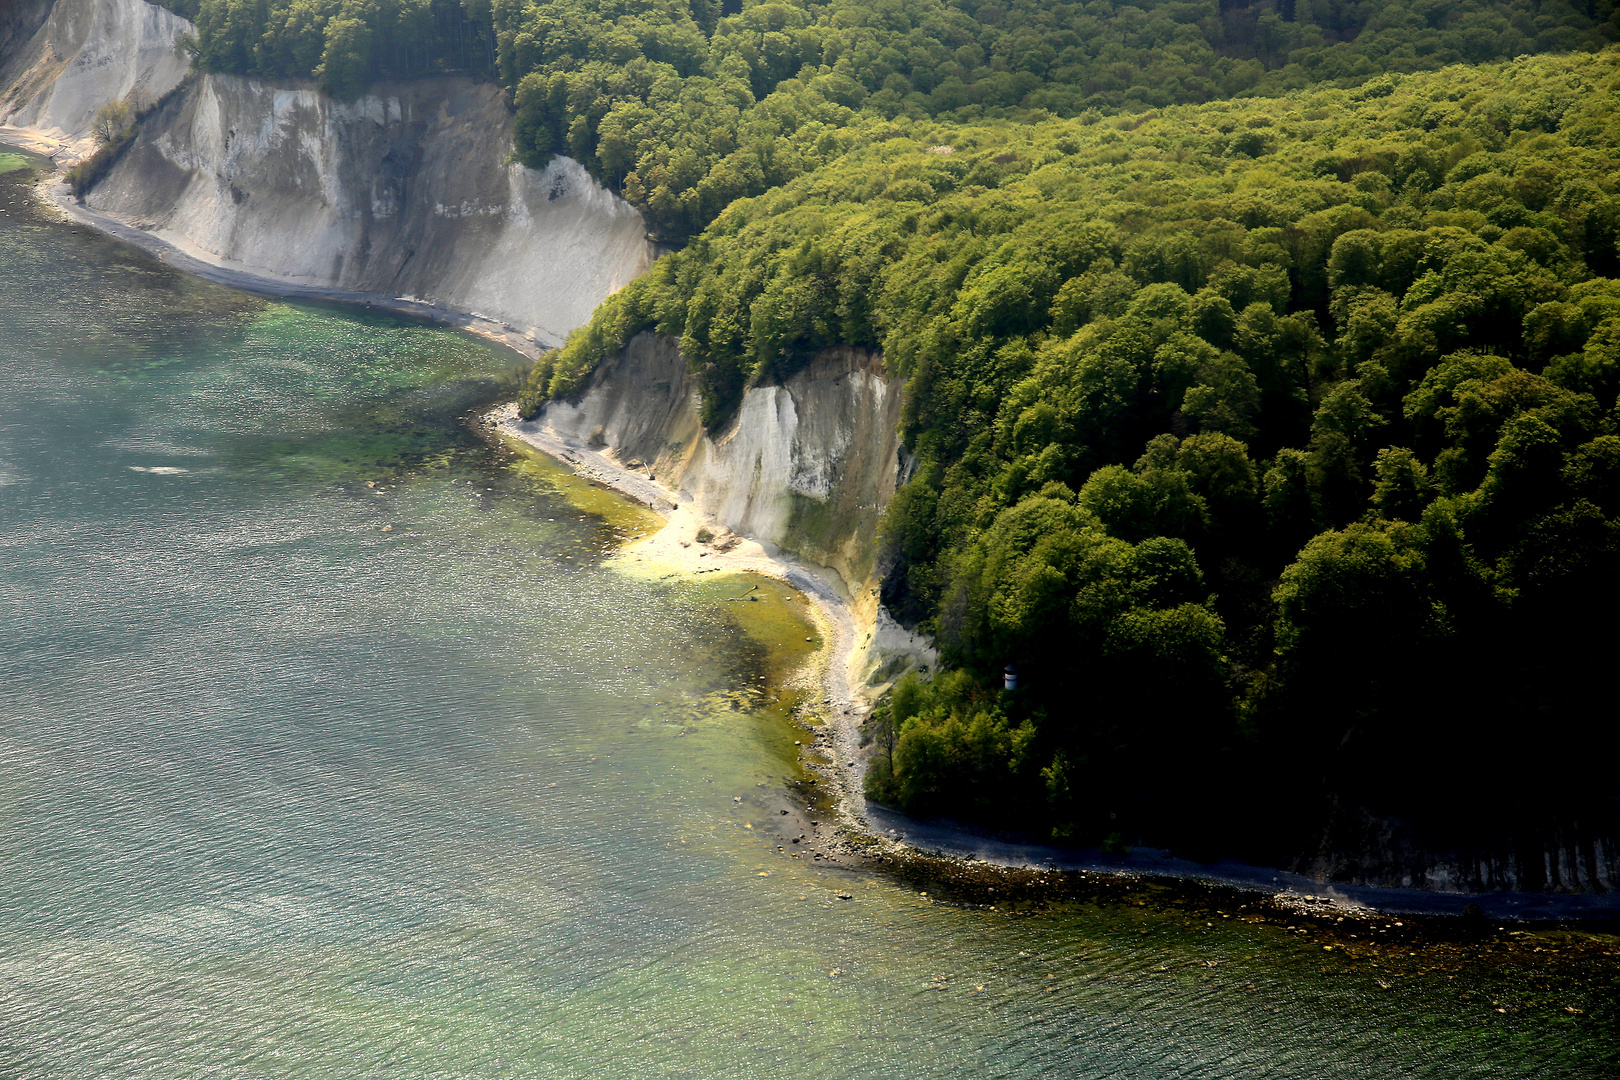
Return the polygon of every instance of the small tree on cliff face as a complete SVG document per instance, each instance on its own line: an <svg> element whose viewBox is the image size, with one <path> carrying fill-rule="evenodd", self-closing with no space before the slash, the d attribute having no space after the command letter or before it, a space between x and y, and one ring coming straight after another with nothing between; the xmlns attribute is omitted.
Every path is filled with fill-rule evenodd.
<svg viewBox="0 0 1620 1080"><path fill-rule="evenodd" d="M130 98L105 103L97 112L91 127L92 135L99 144L106 145L122 139L134 125L136 109L134 103Z"/></svg>

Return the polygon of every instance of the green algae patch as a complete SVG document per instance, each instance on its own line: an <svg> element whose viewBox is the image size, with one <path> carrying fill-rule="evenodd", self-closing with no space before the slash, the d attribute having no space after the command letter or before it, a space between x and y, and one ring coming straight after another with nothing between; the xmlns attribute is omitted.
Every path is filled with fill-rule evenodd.
<svg viewBox="0 0 1620 1080"><path fill-rule="evenodd" d="M251 355L285 356L287 375L305 377L304 391L316 399L350 399L355 393L376 394L430 387L437 388L469 379L488 379L502 374L498 355L484 342L428 324L408 321L346 305L268 302L244 323L235 345ZM319 354L311 347L319 342Z"/></svg>
<svg viewBox="0 0 1620 1080"><path fill-rule="evenodd" d="M578 476L561 463L510 434L500 432L501 444L518 456L512 466L515 473L538 484L561 497L582 513L597 517L609 528L623 530L628 534L647 535L662 528L664 519L654 511L612 489Z"/></svg>
<svg viewBox="0 0 1620 1080"><path fill-rule="evenodd" d="M725 613L765 650L773 679L784 679L815 655L821 644L822 635L811 614L807 597L779 579L757 571L744 570L715 573L696 578L687 586L696 598L728 605Z"/></svg>

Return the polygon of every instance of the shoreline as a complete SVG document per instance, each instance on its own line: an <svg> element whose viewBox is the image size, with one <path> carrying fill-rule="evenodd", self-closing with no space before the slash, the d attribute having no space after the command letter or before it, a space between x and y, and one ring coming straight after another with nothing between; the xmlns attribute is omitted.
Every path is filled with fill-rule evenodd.
<svg viewBox="0 0 1620 1080"><path fill-rule="evenodd" d="M1620 920L1620 894L1494 893L1475 894L1322 882L1296 873L1229 860L1203 865L1159 849L1137 848L1124 855L997 839L946 823L915 820L864 798L865 757L859 745L859 726L872 706L851 685L849 669L855 646L854 619L842 590L821 571L754 541L738 537L736 546L720 552L695 541L698 528L711 527L726 542L725 527L708 519L685 497L600 451L560 437L537 422L519 421L512 402L483 414L488 427L554 459L579 476L612 489L660 514L665 527L620 549L615 558L650 557L694 574L722 569L761 573L781 580L807 595L829 642L818 662L822 725L806 751L831 751L828 763L803 754L808 769L831 782L836 797L835 822L828 822L811 844L826 853L819 861L840 867L839 854L891 872L903 867L929 877L930 866L980 880L967 888L971 894L986 881L1029 875L1036 892L1062 891L1061 879L1110 879L1121 888L1146 879L1181 888L1234 890L1263 899L1285 913L1328 913L1365 918L1393 915L1463 919L1477 912L1483 919L1516 923L1605 922Z"/></svg>
<svg viewBox="0 0 1620 1080"><path fill-rule="evenodd" d="M1110 878L1120 885L1143 880L1239 890L1293 911L1304 897L1338 913L1366 916L1382 913L1457 918L1476 908L1487 919L1520 923L1620 921L1620 894L1507 893L1467 894L1322 882L1289 872L1230 861L1202 865L1149 848L1121 856L992 838L947 823L919 821L866 801L859 727L873 704L855 689L849 668L856 649L856 622L842 583L829 571L798 561L770 545L735 535L707 518L689 499L604 454L519 420L511 402L484 413L482 421L494 432L519 441L575 472L657 512L666 521L661 529L620 549L613 559L652 558L693 574L725 569L759 573L781 580L805 595L826 642L811 677L819 689L809 709L822 720L801 757L808 770L827 781L835 800L835 818L810 846L825 852L819 863L852 868L836 856L890 871L902 866L1052 877ZM129 244L179 270L225 286L279 298L329 302L410 317L458 329L533 360L547 344L497 321L415 300L306 285L236 269L184 251L168 241L76 202L59 173L35 184L37 200L72 222ZM60 166L55 157L72 148L29 129L0 128L0 143ZM695 540L699 528L714 528L719 543L713 547Z"/></svg>
<svg viewBox="0 0 1620 1080"><path fill-rule="evenodd" d="M173 268L210 282L252 293L283 299L333 303L413 318L458 329L532 361L546 351L561 344L554 335L536 328L522 330L494 319L437 305L424 300L309 284L235 267L198 249L188 249L112 215L93 210L71 195L58 155L76 153L73 145L33 130L0 126L0 145L45 159L59 171L36 185L40 203L76 223L126 243Z"/></svg>
<svg viewBox="0 0 1620 1080"><path fill-rule="evenodd" d="M736 535L701 512L687 494L664 487L644 471L632 470L600 451L559 436L537 423L519 420L515 403L508 402L484 413L482 420L493 432L515 440L555 460L579 476L602 485L650 509L664 519L663 528L621 547L611 561L649 558L692 574L723 570L758 573L785 582L806 597L827 645L816 659L812 679L818 689L810 710L821 714L831 762L806 761L806 765L836 788L838 815L847 825L870 831L864 794L864 759L859 743L859 727L873 704L856 691L849 673L857 642L855 618L844 588L833 572L793 558L771 544ZM700 529L715 533L708 544L697 539Z"/></svg>

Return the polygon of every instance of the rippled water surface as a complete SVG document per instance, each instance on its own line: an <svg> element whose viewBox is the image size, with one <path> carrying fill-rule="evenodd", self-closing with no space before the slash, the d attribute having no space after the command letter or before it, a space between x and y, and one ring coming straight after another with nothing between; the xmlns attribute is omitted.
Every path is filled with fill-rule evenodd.
<svg viewBox="0 0 1620 1080"><path fill-rule="evenodd" d="M646 525L630 509L589 515L564 498L554 473L473 439L457 419L490 396L513 359L451 333L363 314L274 303L187 279L128 250L26 211L26 168L0 180L0 478L0 1074L9 1077L1603 1077L1617 1068L1612 992L1479 966L1333 964L1280 929L1137 903L1069 904L1021 915L940 905L883 877L805 864L777 852L794 740L768 680L804 651L795 600L776 593L746 627L731 620L720 575L681 585L607 570L594 561L616 534Z"/></svg>

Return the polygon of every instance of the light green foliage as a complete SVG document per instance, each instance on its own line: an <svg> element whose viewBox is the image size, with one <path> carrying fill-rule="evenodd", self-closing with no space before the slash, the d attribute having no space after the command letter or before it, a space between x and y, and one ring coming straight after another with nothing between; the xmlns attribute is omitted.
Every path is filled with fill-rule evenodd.
<svg viewBox="0 0 1620 1080"><path fill-rule="evenodd" d="M1375 464L1376 480L1371 500L1381 517L1391 520L1417 521L1421 519L1422 513L1432 499L1432 485L1429 480L1427 466L1409 450L1403 447L1385 447L1378 452Z"/></svg>
<svg viewBox="0 0 1620 1080"><path fill-rule="evenodd" d="M1378 666L1378 655L1396 639L1414 643L1436 630L1419 537L1412 528L1395 522L1382 529L1357 523L1340 532L1326 532L1312 539L1282 575L1274 596L1277 609L1277 652L1280 665L1340 670L1346 680Z"/></svg>
<svg viewBox="0 0 1620 1080"><path fill-rule="evenodd" d="M138 91L133 91L125 98L105 103L97 111L91 124L91 134L97 144L95 152L66 171L65 179L76 197L81 197L105 175L123 152L133 141L141 120L155 105Z"/></svg>
<svg viewBox="0 0 1620 1080"><path fill-rule="evenodd" d="M1185 391L1181 410L1206 431L1224 433L1245 441L1258 433L1254 422L1259 416L1261 403L1258 382L1254 374L1240 356L1229 351L1218 354L1199 368L1196 374L1196 384Z"/></svg>
<svg viewBox="0 0 1620 1080"><path fill-rule="evenodd" d="M98 143L104 145L118 141L127 137L136 120L136 109L133 101L121 99L104 104L98 109L93 120L91 131L93 136Z"/></svg>

